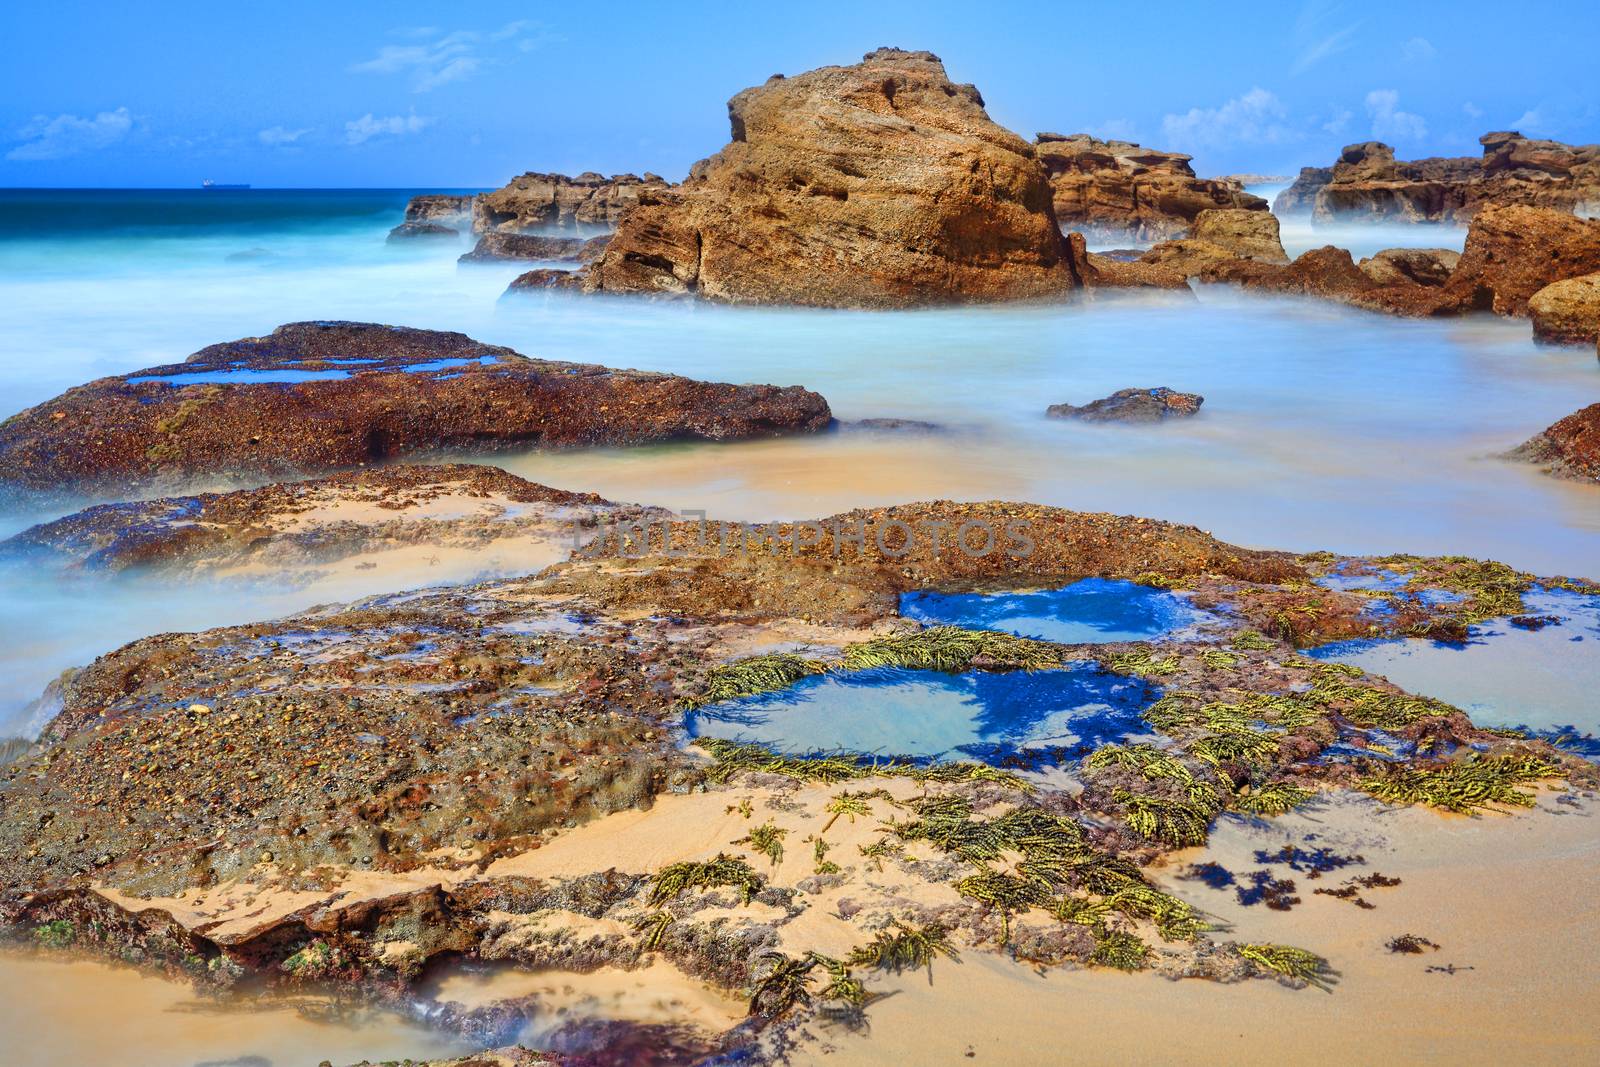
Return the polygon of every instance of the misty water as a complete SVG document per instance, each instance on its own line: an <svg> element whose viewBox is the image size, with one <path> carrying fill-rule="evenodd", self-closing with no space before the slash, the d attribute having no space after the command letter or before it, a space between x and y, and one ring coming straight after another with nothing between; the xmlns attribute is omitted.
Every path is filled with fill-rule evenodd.
<svg viewBox="0 0 1600 1067"><path fill-rule="evenodd" d="M735 519L817 517L859 506L932 498L1020 500L1193 523L1235 543L1272 548L1491 556L1540 573L1600 576L1600 488L1555 480L1495 456L1600 394L1600 371L1592 349L1537 347L1522 320L1403 321L1306 301L1204 289L1193 298L1118 294L1053 306L963 308L894 313L757 310L545 295L501 298L524 264L456 266L465 242L384 243L411 191L140 193L0 190L0 417L96 377L178 362L202 347L306 319L350 319L457 331L534 356L674 372L721 380L805 385L824 394L841 420L896 416L939 424L936 433L833 432L792 440L500 456L495 462L538 482ZM142 635L274 617L327 601L519 570L515 560L426 566L294 586L99 579L21 567L0 571L0 735L36 731L52 708L30 705L57 674ZM1075 712L1096 705L1124 715L1123 693L979 693L975 683L909 679L949 714L925 749L1083 737ZM429 1052L422 1036L392 1029L185 1044L194 1020L161 1014L150 1039L178 1064L267 1051L273 1063ZM1085 402L1124 387L1164 385L1206 396L1200 417L1164 426L1089 426L1045 419L1047 404ZM1391 245L1460 247L1460 231L1395 229L1326 232L1296 223L1284 229L1291 253L1335 240L1363 255ZM0 959L0 1002L26 1006L21 992L45 980L34 966ZM94 1059L93 1035L60 1030L61 1063ZM0 512L0 536L60 514L64 508ZM0 1032L67 1024L25 1009ZM118 986L114 998L146 1022L159 1010ZM862 735L850 743L875 748L905 740ZM983 719L1000 704L1020 713ZM57 990L95 986L62 979Z"/></svg>

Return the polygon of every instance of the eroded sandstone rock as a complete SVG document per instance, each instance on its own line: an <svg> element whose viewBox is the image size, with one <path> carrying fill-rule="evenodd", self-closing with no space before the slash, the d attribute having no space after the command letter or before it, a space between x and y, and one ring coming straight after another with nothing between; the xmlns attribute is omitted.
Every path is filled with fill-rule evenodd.
<svg viewBox="0 0 1600 1067"><path fill-rule="evenodd" d="M1198 179L1190 165L1190 156L1117 140L1104 141L1087 134L1064 135L1043 132L1036 137L1035 149L1049 176L1056 215L1064 229L1085 231L1099 238L1127 238L1144 241L1186 237L1200 212L1224 208L1265 213L1268 202L1247 192L1236 182L1223 179Z"/></svg>
<svg viewBox="0 0 1600 1067"><path fill-rule="evenodd" d="M1396 248L1383 250L1371 257L1362 259L1357 265L1367 276L1380 285L1402 284L1407 282L1430 287L1437 287L1445 284L1460 260L1461 253L1448 249L1416 248Z"/></svg>
<svg viewBox="0 0 1600 1067"><path fill-rule="evenodd" d="M632 174L606 176L589 171L571 178L567 175L529 172L511 180L503 188L476 196L472 206L473 229L480 233L499 232L515 233L614 228L624 215L639 203L642 195L666 190L670 185L660 176L647 172L642 178Z"/></svg>
<svg viewBox="0 0 1600 1067"><path fill-rule="evenodd" d="M933 303L1058 297L1079 285L1052 210L1050 187L1033 147L989 119L976 88L952 83L933 54L880 48L852 66L822 68L745 90L729 101L732 143L695 167L683 186L653 192L623 219L609 249L584 275L589 291L692 295L735 303L774 303L850 307L902 307Z"/></svg>
<svg viewBox="0 0 1600 1067"><path fill-rule="evenodd" d="M1600 342L1600 273L1594 273L1552 283L1539 290L1529 299L1528 306L1535 336L1543 340L1559 343L1577 343Z"/></svg>
<svg viewBox="0 0 1600 1067"><path fill-rule="evenodd" d="M402 223L389 232L389 240L417 237L454 235L471 227L473 195L423 194L411 198L407 204Z"/></svg>
<svg viewBox="0 0 1600 1067"><path fill-rule="evenodd" d="M1573 146L1554 141L1528 139L1513 130L1481 136L1482 156L1396 161L1392 147L1377 141L1346 146L1333 168L1306 168L1290 188L1279 196L1274 209L1281 215L1309 213L1323 221L1354 218L1406 222L1464 223L1486 206L1529 206L1572 213L1600 203L1600 145Z"/></svg>
<svg viewBox="0 0 1600 1067"><path fill-rule="evenodd" d="M1242 258L1271 263L1289 263L1289 258L1281 244L1279 220L1269 211L1232 208L1205 210L1197 215L1190 235L1192 239L1218 246Z"/></svg>
<svg viewBox="0 0 1600 1067"><path fill-rule="evenodd" d="M1534 294L1555 282L1600 272L1600 220L1577 218L1556 210L1518 206L1508 207L1492 206L1479 211L1470 226L1463 254L1446 287L1478 307L1504 315L1524 315Z"/></svg>
<svg viewBox="0 0 1600 1067"><path fill-rule="evenodd" d="M672 375L534 359L454 333L347 322L306 322L281 326L270 335L210 346L181 363L98 380L20 413L0 425L0 477L7 488L126 495L139 488L322 473L435 452L639 443L683 439L721 440L821 430L832 419L824 399L802 388L708 383Z"/></svg>
<svg viewBox="0 0 1600 1067"><path fill-rule="evenodd" d="M609 234L587 239L575 237L554 237L543 235L491 231L481 236L473 249L459 258L459 262L548 261L590 262L601 254L610 240Z"/></svg>

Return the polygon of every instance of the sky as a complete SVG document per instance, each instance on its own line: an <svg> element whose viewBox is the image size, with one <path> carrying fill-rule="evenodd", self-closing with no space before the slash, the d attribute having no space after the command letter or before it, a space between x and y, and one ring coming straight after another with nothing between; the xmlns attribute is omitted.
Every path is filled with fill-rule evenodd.
<svg viewBox="0 0 1600 1067"><path fill-rule="evenodd" d="M727 141L726 99L771 75L852 62L879 44L933 50L955 80L978 85L993 119L1023 134L1087 132L1193 154L1198 173L1294 173L1299 166L1330 164L1342 145L1376 138L1394 145L1401 158L1479 154L1478 135L1502 128L1579 143L1600 142L1600 94L1594 87L1600 13L1591 2L1311 2L1229 8L1193 3L874 2L784 4L443 2L169 0L148 4L60 1L8 4L0 18L9 47L0 74L0 186L193 187L205 178L268 187L491 188L524 171L656 172L674 180Z"/></svg>

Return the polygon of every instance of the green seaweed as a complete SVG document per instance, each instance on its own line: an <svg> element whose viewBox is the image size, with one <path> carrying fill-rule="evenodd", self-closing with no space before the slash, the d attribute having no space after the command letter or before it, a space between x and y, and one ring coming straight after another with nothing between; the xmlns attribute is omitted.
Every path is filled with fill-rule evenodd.
<svg viewBox="0 0 1600 1067"><path fill-rule="evenodd" d="M659 950L667 930L674 920L674 916L668 911L660 910L634 923L634 929L642 934L636 955L641 955L646 952Z"/></svg>
<svg viewBox="0 0 1600 1067"><path fill-rule="evenodd" d="M775 868L780 864L784 854L783 839L789 833L789 829L781 828L770 820L766 823L751 828L748 835L731 843L738 844L748 844L757 852L767 857Z"/></svg>
<svg viewBox="0 0 1600 1067"><path fill-rule="evenodd" d="M1009 942L1010 919L1013 914L1024 912L1034 907L1048 905L1051 899L1048 887L1036 879L1017 876L999 871L986 870L959 880L955 885L957 893L990 907L999 912L1001 919L1000 945Z"/></svg>
<svg viewBox="0 0 1600 1067"><path fill-rule="evenodd" d="M731 887L741 890L744 903L748 903L762 887L762 879L744 860L720 853L715 859L708 861L684 861L671 864L657 872L653 879L649 902L654 907L678 896L686 890Z"/></svg>
<svg viewBox="0 0 1600 1067"><path fill-rule="evenodd" d="M981 657L991 669L1045 670L1061 666L1062 658L1058 648L1048 643L996 631L976 630L953 626L936 626L911 634L883 637L852 645L844 650L843 665L852 670L888 667L956 672L967 670Z"/></svg>
<svg viewBox="0 0 1600 1067"><path fill-rule="evenodd" d="M1331 984L1337 977L1326 959L1307 950L1289 946L1267 943L1238 945L1237 952L1241 957L1263 969L1295 979L1302 980L1327 992L1331 992Z"/></svg>
<svg viewBox="0 0 1600 1067"><path fill-rule="evenodd" d="M878 931L872 941L853 949L845 961L850 964L899 974L905 971L929 968L939 956L959 961L959 955L948 938L951 929L937 922L915 927L895 919L891 929Z"/></svg>
<svg viewBox="0 0 1600 1067"><path fill-rule="evenodd" d="M1129 932L1117 930L1099 930L1096 935L1096 946L1090 957L1090 963L1126 971L1137 971L1147 966L1150 949L1140 938Z"/></svg>
<svg viewBox="0 0 1600 1067"><path fill-rule="evenodd" d="M1248 814L1267 816L1281 815L1311 800L1315 795L1314 791L1284 782L1273 782L1244 792L1236 793L1229 804L1233 809Z"/></svg>
<svg viewBox="0 0 1600 1067"><path fill-rule="evenodd" d="M823 673L826 669L823 664L792 653L771 653L751 657L716 667L709 672L704 690L696 696L684 699L683 705L690 708L785 689L803 677Z"/></svg>
<svg viewBox="0 0 1600 1067"><path fill-rule="evenodd" d="M1360 781L1361 788L1387 803L1410 804L1419 803L1444 810L1463 813L1500 804L1529 807L1535 803L1536 795L1515 787L1538 780L1564 776L1564 771L1556 764L1536 755L1525 753L1487 757L1476 753L1466 759L1436 768L1396 767Z"/></svg>

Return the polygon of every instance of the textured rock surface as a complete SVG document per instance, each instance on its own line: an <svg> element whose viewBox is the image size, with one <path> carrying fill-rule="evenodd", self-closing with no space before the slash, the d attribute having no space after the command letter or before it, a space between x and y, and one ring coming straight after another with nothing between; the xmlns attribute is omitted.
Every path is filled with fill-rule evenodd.
<svg viewBox="0 0 1600 1067"><path fill-rule="evenodd" d="M470 548L497 541L538 539L558 546L562 554L588 538L599 524L668 514L611 503L593 494L568 492L530 482L495 467L471 464L389 466L231 492L98 505L31 528L0 543L0 558L26 559L101 572L179 568L215 572L248 569L279 572L412 545L426 545L434 549Z"/></svg>
<svg viewBox="0 0 1600 1067"><path fill-rule="evenodd" d="M1387 285L1407 282L1432 287L1443 286L1461 259L1461 253L1448 249L1398 248L1383 250L1359 262L1358 266L1369 278L1381 285Z"/></svg>
<svg viewBox="0 0 1600 1067"><path fill-rule="evenodd" d="M1535 336L1544 340L1561 343L1579 343L1600 342L1600 272L1553 283L1537 291L1529 300L1528 305Z"/></svg>
<svg viewBox="0 0 1600 1067"><path fill-rule="evenodd" d="M408 202L402 223L390 231L390 240L420 236L440 236L459 233L471 227L473 195L423 194L411 198Z"/></svg>
<svg viewBox="0 0 1600 1067"><path fill-rule="evenodd" d="M1242 258L1271 263L1289 263L1289 258L1281 244L1279 220L1269 211L1232 208L1201 211L1195 219L1190 238L1218 246Z"/></svg>
<svg viewBox="0 0 1600 1067"><path fill-rule="evenodd" d="M1475 307L1490 309L1501 315L1524 315L1532 295L1554 282L1600 272L1600 220L1579 219L1559 211L1526 207L1489 207L1478 213L1470 226L1462 257L1445 288L1469 297Z"/></svg>
<svg viewBox="0 0 1600 1067"><path fill-rule="evenodd" d="M854 66L822 68L745 90L729 101L732 142L716 155L697 164L684 185L652 196L624 218L608 251L587 270L585 284L592 291L691 295L729 302L854 307L900 307L947 302L1056 297L1080 285L1052 210L1050 186L1030 144L990 120L975 87L950 83L940 60L929 53L879 49Z"/></svg>
<svg viewBox="0 0 1600 1067"><path fill-rule="evenodd" d="M270 335L210 346L178 364L97 380L14 416L0 427L0 486L129 494L149 486L192 485L233 475L252 481L327 472L442 450L484 452L498 449L631 444L691 438L718 440L820 430L831 421L826 401L805 389L707 383L672 375L530 359L509 349L483 344L461 334L357 323L313 322L284 325Z"/></svg>
<svg viewBox="0 0 1600 1067"><path fill-rule="evenodd" d="M461 234L458 230L442 224L431 222L405 222L391 229L386 241L395 242L420 238L457 238Z"/></svg>
<svg viewBox="0 0 1600 1067"><path fill-rule="evenodd" d="M646 173L642 178L629 173L609 177L589 171L572 178L565 175L529 172L511 180L504 188L476 196L472 206L473 228L480 233L499 231L512 233L614 228L627 212L639 203L641 195L666 190L670 185L658 175Z"/></svg>
<svg viewBox="0 0 1600 1067"><path fill-rule="evenodd" d="M561 261L588 262L600 256L610 239L609 234L587 239L576 237L557 237L494 231L482 235L473 249L460 257L460 262L537 261Z"/></svg>
<svg viewBox="0 0 1600 1067"><path fill-rule="evenodd" d="M1588 406L1558 421L1541 433L1508 454L1510 458L1540 464L1547 472L1563 477L1600 483L1600 402Z"/></svg>
<svg viewBox="0 0 1600 1067"><path fill-rule="evenodd" d="M1296 182L1279 196L1274 206L1279 215L1310 213L1319 220L1354 218L1408 222L1463 223L1487 205L1540 207L1569 213L1600 205L1600 145L1571 146L1560 142L1529 139L1516 132L1494 132L1482 136L1483 156L1396 161L1392 147L1377 141L1346 146L1333 168L1305 168Z"/></svg>
<svg viewBox="0 0 1600 1067"><path fill-rule="evenodd" d="M1045 413L1050 417L1075 419L1094 422L1154 422L1173 417L1188 417L1197 414L1204 398L1196 394L1178 392L1166 387L1143 389L1124 389L1085 405L1058 404L1050 406Z"/></svg>
<svg viewBox="0 0 1600 1067"><path fill-rule="evenodd" d="M1049 176L1057 219L1065 229L1085 231L1100 239L1125 237L1140 241L1163 240L1186 236L1201 211L1222 208L1265 212L1266 200L1245 192L1239 183L1223 179L1198 179L1190 165L1191 156L1147 148L1128 141L1103 141L1086 134L1065 135L1041 132L1034 147Z"/></svg>

